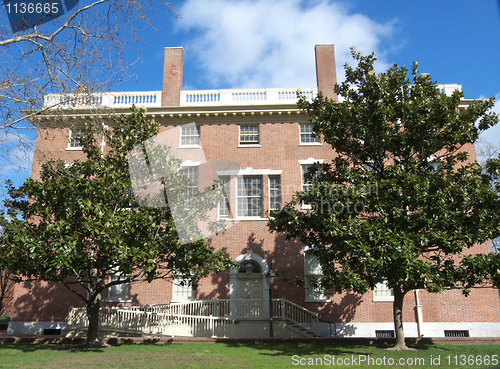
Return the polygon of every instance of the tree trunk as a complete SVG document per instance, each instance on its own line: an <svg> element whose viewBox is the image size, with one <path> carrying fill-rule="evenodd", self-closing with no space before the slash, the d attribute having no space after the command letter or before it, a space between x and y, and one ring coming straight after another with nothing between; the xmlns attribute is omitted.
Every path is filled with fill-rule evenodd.
<svg viewBox="0 0 500 369"><path fill-rule="evenodd" d="M402 315L403 309L403 302L405 293L402 292L399 286L394 288L393 287L394 293L393 311L394 317L394 321L396 337L396 343L393 350L406 350L407 348L405 341L405 338L403 328L403 319Z"/></svg>
<svg viewBox="0 0 500 369"><path fill-rule="evenodd" d="M101 299L101 293L99 293L93 300L88 302L87 307L88 328L87 333L87 339L86 341L87 345L92 343L98 340L99 328L99 314Z"/></svg>

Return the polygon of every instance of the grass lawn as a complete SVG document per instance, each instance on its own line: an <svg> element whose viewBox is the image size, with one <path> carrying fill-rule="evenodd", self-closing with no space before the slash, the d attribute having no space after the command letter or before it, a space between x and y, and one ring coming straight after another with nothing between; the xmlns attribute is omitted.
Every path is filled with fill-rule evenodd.
<svg viewBox="0 0 500 369"><path fill-rule="evenodd" d="M60 345L20 344L0 344L0 368L169 368L294 368L320 366L321 360L324 366L340 368L389 368L393 367L444 368L500 368L500 345L438 345L418 346L417 351L405 352L394 352L371 346L333 346L298 343L265 343L261 344L227 343L185 343L183 344L128 344L112 347L86 349Z"/></svg>

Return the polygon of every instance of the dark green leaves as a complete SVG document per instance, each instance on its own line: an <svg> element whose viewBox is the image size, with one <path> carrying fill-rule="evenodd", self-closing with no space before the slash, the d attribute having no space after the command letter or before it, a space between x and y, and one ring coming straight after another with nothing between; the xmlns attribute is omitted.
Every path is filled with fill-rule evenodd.
<svg viewBox="0 0 500 369"><path fill-rule="evenodd" d="M375 74L373 66L375 59L373 54L365 56L353 51L356 67L346 66L346 80L335 89L343 99L340 103L326 99L319 95L311 102L301 98L299 106L308 113L316 131L339 154L333 161L322 165L322 173L308 192L297 193L296 198L269 222L271 231L285 232L289 238L299 237L319 259L325 273L324 284L337 290L350 289L362 293L383 281L405 293L413 289L426 289L435 293L447 288L462 287L466 290L493 277L493 282L499 279L493 272L491 255L461 260L464 252L498 234L500 216L498 196L491 187L491 179L500 173L500 164L491 160L486 173L477 163L471 163L468 153L480 133L498 122L498 116L488 112L493 105L493 99L470 102L466 108L461 106L463 94L457 91L448 96L428 76L419 74L416 62L411 71L395 65L384 73ZM311 210L301 210L301 203L313 204Z"/></svg>

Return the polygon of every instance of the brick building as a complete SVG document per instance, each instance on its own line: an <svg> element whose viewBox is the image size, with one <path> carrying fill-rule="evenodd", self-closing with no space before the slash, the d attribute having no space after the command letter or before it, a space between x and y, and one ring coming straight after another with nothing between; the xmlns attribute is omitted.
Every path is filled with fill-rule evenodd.
<svg viewBox="0 0 500 369"><path fill-rule="evenodd" d="M301 279L307 283L304 288L280 278L272 287L272 299L286 299L290 306L317 314L319 318L319 333L323 336L355 336L372 337L393 332L392 301L391 291L381 285L375 290L362 295L348 293L329 295L307 286L309 281L321 276L321 270L307 252L307 248L296 240L286 241L284 235L268 233L266 213L291 200L293 192L304 188L303 172L313 163L331 160L336 155L330 146L312 137L308 117L296 107L296 89L273 89L185 91L182 86L184 52L182 48L165 48L162 91L103 94L78 106L62 107L66 123L74 119L105 119L98 107L109 107L113 113L128 113L131 103L146 106L148 116L155 119L175 142L174 152L181 157L196 183L204 163L224 161L226 166L217 171L219 178L225 179L230 196L217 210L217 217L227 219L227 234L210 237L215 248L226 250L228 255L243 266L202 280L196 291L175 281L159 281L138 283L108 291L106 306L152 305L183 301L256 301L249 311L254 309L253 322L269 318L269 286L266 277L270 264L277 275L285 274L288 280ZM437 295L418 290L406 296L404 307L405 332L407 337L442 337L446 334L468 334L475 337L500 335L500 304L498 290L489 288L476 288L467 299L458 291L452 290ZM60 285L32 282L16 286L14 306L11 311L10 333L44 334L49 329L65 329L69 306L82 306L81 300ZM73 136L76 128L70 124L61 123L54 126L39 124L31 177L37 178L43 161L48 157L63 159L69 163L84 156ZM317 88L300 88L310 98L319 90L332 99L338 99L333 90L336 81L334 45L316 45ZM474 252L492 252L488 245L475 246ZM60 100L59 95L46 96L47 106ZM189 157L201 149L204 155L204 162ZM443 85L444 91L453 91L459 85ZM471 160L475 160L474 147L467 147ZM260 190L240 192L242 188Z"/></svg>

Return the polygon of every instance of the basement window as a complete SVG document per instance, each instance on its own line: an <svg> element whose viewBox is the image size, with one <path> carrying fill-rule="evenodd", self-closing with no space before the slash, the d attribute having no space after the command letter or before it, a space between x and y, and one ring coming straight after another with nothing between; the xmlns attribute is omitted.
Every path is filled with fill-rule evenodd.
<svg viewBox="0 0 500 369"><path fill-rule="evenodd" d="M446 330L444 331L445 337L470 337L469 335L469 331L467 330Z"/></svg>
<svg viewBox="0 0 500 369"><path fill-rule="evenodd" d="M60 328L58 329L54 329L50 328L52 329L43 329L43 335L51 335L55 336L63 334L62 333Z"/></svg>
<svg viewBox="0 0 500 369"><path fill-rule="evenodd" d="M376 330L375 332L376 338L394 338L395 336L395 334L393 330Z"/></svg>

